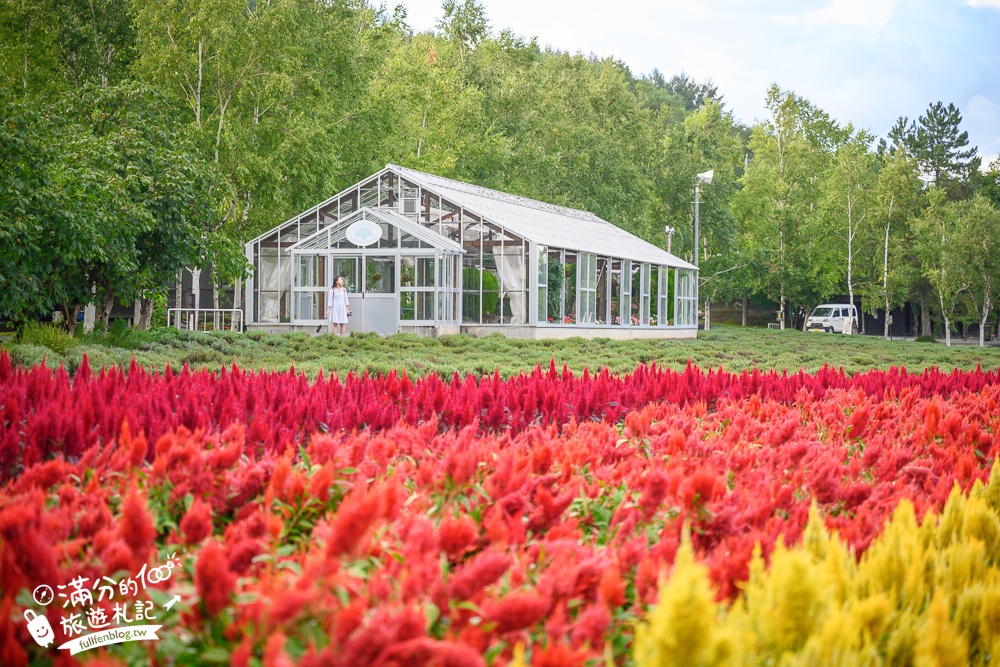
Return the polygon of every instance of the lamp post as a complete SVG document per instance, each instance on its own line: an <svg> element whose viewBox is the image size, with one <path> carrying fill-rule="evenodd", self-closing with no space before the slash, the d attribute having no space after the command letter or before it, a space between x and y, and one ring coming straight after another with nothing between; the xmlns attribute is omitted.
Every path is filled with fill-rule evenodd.
<svg viewBox="0 0 1000 667"><path fill-rule="evenodd" d="M696 175L695 196L695 221L694 244L694 263L697 268L700 264L699 260L700 254L699 238L700 234L699 215L700 184L704 183L710 185L714 175L714 170L710 170Z"/></svg>
<svg viewBox="0 0 1000 667"><path fill-rule="evenodd" d="M666 240L666 250L669 254L671 252L672 238L675 232L675 228L670 226L665 226Z"/></svg>
<svg viewBox="0 0 1000 667"><path fill-rule="evenodd" d="M703 183L710 186L714 174L714 170L710 170L696 175L695 194L695 222L694 245L694 264L697 269L700 269L700 228L699 211L700 185ZM705 329L710 330L710 303L706 303L705 314ZM694 277L695 283L695 290L696 304L700 303L700 297L698 288L700 279L700 274ZM697 309L696 307L695 323L697 326Z"/></svg>

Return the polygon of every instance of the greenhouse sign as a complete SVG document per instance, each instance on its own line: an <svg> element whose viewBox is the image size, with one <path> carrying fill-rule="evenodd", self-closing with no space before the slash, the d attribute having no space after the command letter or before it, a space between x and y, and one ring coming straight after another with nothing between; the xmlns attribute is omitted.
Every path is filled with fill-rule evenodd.
<svg viewBox="0 0 1000 667"><path fill-rule="evenodd" d="M356 245L362 247L368 246L374 244L381 238L382 230L378 224L368 220L359 220L347 228L346 233L347 240Z"/></svg>

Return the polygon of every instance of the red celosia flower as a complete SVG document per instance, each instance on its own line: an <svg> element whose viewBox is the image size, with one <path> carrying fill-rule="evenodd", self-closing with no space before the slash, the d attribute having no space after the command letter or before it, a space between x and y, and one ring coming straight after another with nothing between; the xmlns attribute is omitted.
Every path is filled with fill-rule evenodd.
<svg viewBox="0 0 1000 667"><path fill-rule="evenodd" d="M694 508L713 501L725 494L727 488L723 479L716 472L706 469L699 469L683 481L679 490L684 506Z"/></svg>
<svg viewBox="0 0 1000 667"><path fill-rule="evenodd" d="M449 517L442 520L438 528L438 541L441 551L453 559L458 559L469 549L473 546L478 536L478 529L474 521L466 516L462 516L455 518Z"/></svg>
<svg viewBox="0 0 1000 667"><path fill-rule="evenodd" d="M123 501L121 518L119 524L121 536L137 559L143 559L152 546L157 533L144 496L133 486L128 491Z"/></svg>
<svg viewBox="0 0 1000 667"><path fill-rule="evenodd" d="M639 500L639 505L642 510L644 518L649 520L666 497L669 483L669 478L663 471L655 470L650 473L646 477L643 491Z"/></svg>
<svg viewBox="0 0 1000 667"><path fill-rule="evenodd" d="M276 465L271 475L270 481L267 488L265 499L266 503L275 498L280 499L284 499L287 480L292 473L292 466L291 461L292 453L290 450L286 455L281 458Z"/></svg>
<svg viewBox="0 0 1000 667"><path fill-rule="evenodd" d="M234 573L244 575L251 565L254 557L262 553L263 549L257 540L246 538L238 541L231 545L227 544L228 561L229 567Z"/></svg>
<svg viewBox="0 0 1000 667"><path fill-rule="evenodd" d="M776 425L769 430L765 436L767 443L775 446L779 446L784 444L792 438L799 427L799 421L797 417L791 417Z"/></svg>
<svg viewBox="0 0 1000 667"><path fill-rule="evenodd" d="M198 497L193 502L190 508L185 514L180 523L180 528L186 544L191 545L199 543L212 534L213 528L211 507Z"/></svg>
<svg viewBox="0 0 1000 667"><path fill-rule="evenodd" d="M16 628L12 618L13 601L9 592L0 603L0 664L12 667L26 667L28 663L26 654L16 634Z"/></svg>
<svg viewBox="0 0 1000 667"><path fill-rule="evenodd" d="M612 616L607 606L600 603L591 607L578 616L572 632L573 641L576 646L586 644L593 648L599 648L603 647L605 634L612 621Z"/></svg>
<svg viewBox="0 0 1000 667"><path fill-rule="evenodd" d="M121 539L117 539L105 547L101 552L101 560L107 572L116 572L120 570L126 570L130 569L134 561L134 556L130 548Z"/></svg>
<svg viewBox="0 0 1000 667"><path fill-rule="evenodd" d="M262 661L263 667L293 667L294 663L284 651L284 647L286 640L286 636L280 631L270 635L267 640Z"/></svg>
<svg viewBox="0 0 1000 667"><path fill-rule="evenodd" d="M496 631L500 634L532 626L543 618L549 610L547 602L535 592L514 592L489 605L487 615L490 620L496 623Z"/></svg>
<svg viewBox="0 0 1000 667"><path fill-rule="evenodd" d="M272 599L272 604L270 612L270 619L272 624L279 625L286 623L294 619L313 595L310 591L295 589L283 591Z"/></svg>
<svg viewBox="0 0 1000 667"><path fill-rule="evenodd" d="M198 556L195 571L195 582L197 591L203 602L205 610L209 616L215 616L229 604L230 598L235 589L236 577L229 569L228 560L222 546L214 540L207 543L202 549Z"/></svg>
<svg viewBox="0 0 1000 667"><path fill-rule="evenodd" d="M356 629L360 627L363 621L365 613L368 608L367 601L361 597L357 597L350 601L350 603L336 614L335 623L332 634L336 639L338 643L343 643Z"/></svg>
<svg viewBox="0 0 1000 667"><path fill-rule="evenodd" d="M107 651L103 649L98 649L97 654L88 658L85 664L89 667L126 667L126 663L123 661L107 655ZM7 663L5 662L1 664L7 665ZM73 663L65 663L69 664Z"/></svg>
<svg viewBox="0 0 1000 667"><path fill-rule="evenodd" d="M485 551L471 559L452 576L449 582L449 593L455 600L466 600L470 599L486 587L494 583L510 568L511 560L509 556L495 551Z"/></svg>
<svg viewBox="0 0 1000 667"><path fill-rule="evenodd" d="M374 494L370 494L362 490L356 490L345 497L332 520L330 535L327 545L327 554L332 557L338 557L343 554L350 553L363 538L368 528L378 516L380 508L379 498Z"/></svg>
<svg viewBox="0 0 1000 667"><path fill-rule="evenodd" d="M330 489L336 477L336 468L332 463L328 462L319 469L313 476L310 481L308 495L314 497L325 503L329 498Z"/></svg>
<svg viewBox="0 0 1000 667"><path fill-rule="evenodd" d="M848 421L849 431L849 437L854 438L864 438L867 431L870 418L870 410L869 405L865 403L856 408Z"/></svg>
<svg viewBox="0 0 1000 667"><path fill-rule="evenodd" d="M652 557L647 555L642 558L637 568L635 578L635 582L637 601L644 604L651 602L656 592L659 573L659 566Z"/></svg>
<svg viewBox="0 0 1000 667"><path fill-rule="evenodd" d="M925 427L928 439L933 439L938 433L938 427L941 415L941 411L936 397L927 403L925 414Z"/></svg>
<svg viewBox="0 0 1000 667"><path fill-rule="evenodd" d="M219 446L213 450L211 458L211 466L217 469L227 469L233 467L244 453L245 437L245 430L243 425L239 423L234 423L222 434Z"/></svg>
<svg viewBox="0 0 1000 667"><path fill-rule="evenodd" d="M617 565L613 565L603 570L598 587L598 598L610 609L615 609L621 606L625 603L625 583L622 579L619 569Z"/></svg>
<svg viewBox="0 0 1000 667"><path fill-rule="evenodd" d="M534 646L531 662L531 667L584 667L590 657L586 652L574 650L562 644L552 644L545 647Z"/></svg>
<svg viewBox="0 0 1000 667"><path fill-rule="evenodd" d="M232 652L229 657L230 663L230 667L249 667L253 651L253 648L249 641L249 638L244 638L239 645Z"/></svg>
<svg viewBox="0 0 1000 667"><path fill-rule="evenodd" d="M128 454L128 458L129 466L134 469L139 467L145 462L148 452L148 444L145 438L142 434L133 439L130 433L127 418L122 424L119 440L119 444L127 450Z"/></svg>

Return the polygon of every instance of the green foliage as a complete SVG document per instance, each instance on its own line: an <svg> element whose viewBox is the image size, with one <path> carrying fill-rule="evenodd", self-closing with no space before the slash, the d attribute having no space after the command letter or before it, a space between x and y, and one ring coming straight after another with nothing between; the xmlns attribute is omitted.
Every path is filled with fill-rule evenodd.
<svg viewBox="0 0 1000 667"><path fill-rule="evenodd" d="M930 104L924 115L912 122L905 118L900 118L890 133L890 137L898 144L904 147L916 160L925 179L932 185L945 189L950 199L964 199L970 195L970 180L978 172L981 161L976 147L967 148L969 144L968 132L958 130L963 118L954 104L944 105L941 101Z"/></svg>
<svg viewBox="0 0 1000 667"><path fill-rule="evenodd" d="M61 328L53 325L35 322L28 322L19 327L17 335L18 342L24 345L30 345L44 347L61 356L70 348L76 346L78 342L73 335Z"/></svg>
<svg viewBox="0 0 1000 667"><path fill-rule="evenodd" d="M831 151L843 141L845 132L828 116L805 100L775 86L768 92L767 103L772 118L755 127L748 145L755 157L742 178L743 189L734 196L733 209L746 226L745 242L752 266L756 269L755 281L760 291L777 303L816 303L831 292L837 281L837 269L825 246L811 242L824 231L817 209L822 183L820 176L826 172L831 160Z"/></svg>
<svg viewBox="0 0 1000 667"><path fill-rule="evenodd" d="M564 268L562 262L551 257L548 258L547 297L547 318L551 320L559 320L561 311L561 299L562 289L565 279Z"/></svg>
<svg viewBox="0 0 1000 667"><path fill-rule="evenodd" d="M464 267L463 272L463 313L477 319L480 311L480 302L482 306L482 314L486 316L498 314L497 309L500 285L497 276L491 272L473 267ZM479 293L470 293L482 289L481 302Z"/></svg>
<svg viewBox="0 0 1000 667"><path fill-rule="evenodd" d="M0 161L9 166L0 176L0 314L19 321L60 309L71 324L74 310L93 299L130 301L154 293L181 268L202 262L208 245L225 246L213 237L212 170L202 161L160 96L143 86L128 84L104 88L86 85L50 104L40 100L2 102L4 116L10 120L0 128ZM231 257L242 257L239 248L229 243L225 250Z"/></svg>
<svg viewBox="0 0 1000 667"><path fill-rule="evenodd" d="M711 331L700 332L697 340L522 340L493 336L479 339L464 334L433 339L406 335L388 336L356 334L343 338L328 335L284 334L179 331L168 327L141 333L143 340L133 349L105 336L85 336L66 351L65 358L44 346L16 342L5 344L15 365L29 366L46 358L50 367L66 361L68 369L77 367L85 352L93 369L114 364L127 369L133 357L144 367L163 371L168 365L177 371L186 363L193 369L217 370L235 363L248 370L287 371L292 367L314 378L322 368L323 374L374 373L405 370L412 378L433 372L447 379L454 373L479 375L498 371L504 377L530 371L537 365L547 368L552 359L579 374L586 367L593 372L606 367L614 373L631 372L638 363L654 363L682 371L689 361L699 366L739 372L755 368L814 372L826 364L850 373L902 365L914 372L933 366L946 370L1000 367L1000 348L925 346L867 336L837 336L733 327L713 327Z"/></svg>
<svg viewBox="0 0 1000 667"><path fill-rule="evenodd" d="M474 0L466 0L460 3L455 0L444 0L442 5L443 17L438 23L438 27L450 41L458 45L460 50L460 58L464 61L466 52L480 43L488 35L489 25L483 6Z"/></svg>

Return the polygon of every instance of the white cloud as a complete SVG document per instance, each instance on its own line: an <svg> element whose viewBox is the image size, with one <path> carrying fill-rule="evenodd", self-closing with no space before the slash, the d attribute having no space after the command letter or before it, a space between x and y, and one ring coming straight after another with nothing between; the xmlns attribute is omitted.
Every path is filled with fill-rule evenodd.
<svg viewBox="0 0 1000 667"><path fill-rule="evenodd" d="M996 132L996 128L1000 126L1000 102L992 100L981 94L977 94L968 100L961 110L963 116L962 129L969 131L970 143L978 146L982 162L981 169L986 170L999 158L997 154L1000 149L1000 137Z"/></svg>
<svg viewBox="0 0 1000 667"><path fill-rule="evenodd" d="M964 113L964 117L971 120L975 120L987 123L1000 124L1000 106L980 93L970 98L965 107Z"/></svg>
<svg viewBox="0 0 1000 667"><path fill-rule="evenodd" d="M831 0L829 5L803 14L780 16L779 20L789 23L836 24L851 25L880 31L889 21L899 0ZM973 2L983 2L1000 3L1000 0L969 0Z"/></svg>
<svg viewBox="0 0 1000 667"><path fill-rule="evenodd" d="M968 0L969 6L976 8L991 8L1000 9L1000 0Z"/></svg>

